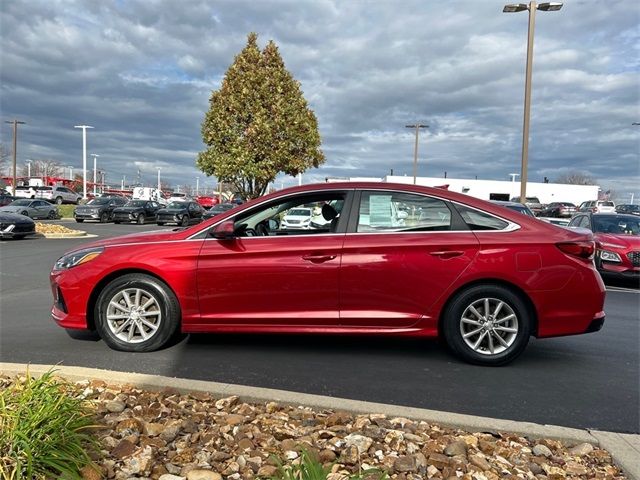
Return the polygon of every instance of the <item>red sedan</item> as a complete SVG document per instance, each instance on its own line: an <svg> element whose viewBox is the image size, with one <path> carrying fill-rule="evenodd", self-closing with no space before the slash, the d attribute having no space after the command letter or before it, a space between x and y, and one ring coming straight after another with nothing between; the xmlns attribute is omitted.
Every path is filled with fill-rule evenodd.
<svg viewBox="0 0 640 480"><path fill-rule="evenodd" d="M127 351L151 351L162 347L178 332L227 332L372 334L443 337L455 354L470 362L488 365L506 364L522 353L531 335L541 338L598 331L604 323L604 285L593 264L595 245L591 232L567 230L471 197L439 189L383 183L330 183L291 188L257 199L190 228L132 235L99 241L68 252L56 262L50 277L54 299L52 317L62 328L96 330L111 348ZM290 210L305 206L324 219L313 228L281 228L281 220Z"/></svg>
<svg viewBox="0 0 640 480"><path fill-rule="evenodd" d="M599 214L584 213L575 216L568 226L586 228L593 232L596 243L595 263L598 270L603 276L621 279L631 280L636 282L640 281L640 217L628 214Z"/></svg>
<svg viewBox="0 0 640 480"><path fill-rule="evenodd" d="M219 201L218 197L210 196L197 196L195 199L197 203L199 203L202 207L206 209L210 209L211 208L219 203Z"/></svg>

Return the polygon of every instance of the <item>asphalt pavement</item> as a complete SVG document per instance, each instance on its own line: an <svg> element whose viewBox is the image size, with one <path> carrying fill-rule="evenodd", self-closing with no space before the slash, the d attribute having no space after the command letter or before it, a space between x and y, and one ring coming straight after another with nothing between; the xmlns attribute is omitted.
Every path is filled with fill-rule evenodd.
<svg viewBox="0 0 640 480"><path fill-rule="evenodd" d="M65 251L88 240L31 238L19 241L0 241L0 362L55 364L90 367L246 385L504 419L630 433L640 433L640 295L638 290L619 285L609 287L606 304L607 320L602 331L593 334L541 340L532 339L525 353L515 362L506 367L491 368L468 365L457 360L436 340L379 337L288 335L190 335L176 345L157 352L142 354L114 352L100 341L74 341L50 319L51 294L48 282L48 273L55 260ZM154 225L72 224L63 222L66 226L77 227L102 237L160 228Z"/></svg>

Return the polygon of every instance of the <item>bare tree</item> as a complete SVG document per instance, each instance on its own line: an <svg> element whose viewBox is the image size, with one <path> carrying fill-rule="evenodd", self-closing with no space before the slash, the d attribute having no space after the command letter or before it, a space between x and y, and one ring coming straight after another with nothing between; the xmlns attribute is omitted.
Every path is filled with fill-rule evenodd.
<svg viewBox="0 0 640 480"><path fill-rule="evenodd" d="M7 164L9 157L9 150L5 147L3 143L0 143L0 172L4 172L5 166Z"/></svg>
<svg viewBox="0 0 640 480"><path fill-rule="evenodd" d="M577 171L571 171L556 178L555 183L565 184L582 185L597 185L597 179L583 172Z"/></svg>
<svg viewBox="0 0 640 480"><path fill-rule="evenodd" d="M32 176L43 176L58 177L63 176L64 170L64 166L58 162L50 159L32 159L31 172Z"/></svg>

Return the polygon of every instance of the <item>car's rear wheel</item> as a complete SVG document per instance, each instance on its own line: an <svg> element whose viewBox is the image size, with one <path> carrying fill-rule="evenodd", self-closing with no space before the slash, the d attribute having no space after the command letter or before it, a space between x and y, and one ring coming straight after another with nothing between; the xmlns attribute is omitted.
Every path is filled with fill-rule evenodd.
<svg viewBox="0 0 640 480"><path fill-rule="evenodd" d="M24 210L26 211L22 211L21 214L25 216L29 216L28 211Z"/></svg>
<svg viewBox="0 0 640 480"><path fill-rule="evenodd" d="M138 352L154 351L165 345L176 334L180 319L180 310L178 302L174 294L164 283L153 277L142 274L128 274L117 278L107 285L99 295L95 308L96 328L105 343L115 350Z"/></svg>
<svg viewBox="0 0 640 480"><path fill-rule="evenodd" d="M162 226L166 223L164 222L157 222L158 227L159 226Z"/></svg>
<svg viewBox="0 0 640 480"><path fill-rule="evenodd" d="M63 201L62 197L56 197L55 202L56 204L60 205L64 202Z"/></svg>
<svg viewBox="0 0 640 480"><path fill-rule="evenodd" d="M507 288L497 285L476 285L461 292L453 299L445 310L442 324L444 337L448 345L456 355L471 363L483 365L496 366L507 364L520 355L527 345L531 332L532 320L531 315L525 303L518 294Z"/></svg>
<svg viewBox="0 0 640 480"><path fill-rule="evenodd" d="M84 222L84 219L82 219L76 218L76 220L75 218L76 222L80 223Z"/></svg>
<svg viewBox="0 0 640 480"><path fill-rule="evenodd" d="M142 213L140 213L137 217L137 224L141 225L145 223L145 215Z"/></svg>
<svg viewBox="0 0 640 480"><path fill-rule="evenodd" d="M47 217L49 219L55 219L56 217L57 216L55 211L51 210L48 214Z"/></svg>

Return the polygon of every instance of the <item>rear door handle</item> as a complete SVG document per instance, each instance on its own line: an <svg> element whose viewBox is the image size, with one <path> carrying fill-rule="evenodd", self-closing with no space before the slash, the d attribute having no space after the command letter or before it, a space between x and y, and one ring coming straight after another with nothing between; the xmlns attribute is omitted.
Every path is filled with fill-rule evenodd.
<svg viewBox="0 0 640 480"><path fill-rule="evenodd" d="M335 259L338 255L329 255L316 254L312 254L308 255L302 256L303 260L308 261L315 264L322 263Z"/></svg>
<svg viewBox="0 0 640 480"><path fill-rule="evenodd" d="M442 258L443 259L447 259L457 257L462 255L465 253L462 251L436 251L434 252L430 252L429 251L430 255Z"/></svg>

